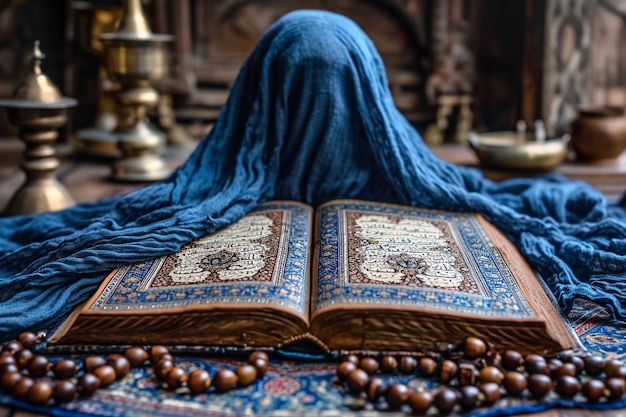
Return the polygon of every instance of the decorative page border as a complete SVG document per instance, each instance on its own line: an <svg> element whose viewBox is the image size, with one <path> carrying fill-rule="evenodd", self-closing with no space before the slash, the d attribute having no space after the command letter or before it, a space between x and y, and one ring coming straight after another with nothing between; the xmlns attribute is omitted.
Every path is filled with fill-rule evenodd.
<svg viewBox="0 0 626 417"><path fill-rule="evenodd" d="M335 305L372 305L407 306L489 317L518 318L534 318L537 316L525 299L499 250L487 235L474 213L459 213L411 207L362 202L339 202L319 208L319 221L320 251L317 275L317 285L314 296L314 311ZM481 294L477 295L442 289L379 284L341 284L346 279L341 275L348 273L344 261L339 260L347 253L346 211L355 211L363 213L411 217L428 221L436 220L444 221L448 224L468 266L481 290Z"/></svg>
<svg viewBox="0 0 626 417"><path fill-rule="evenodd" d="M162 257L149 261L119 268L113 275L103 292L88 306L88 311L144 311L148 314L152 311L193 306L203 306L235 304L251 304L274 305L292 309L304 315L308 312L310 241L312 209L299 203L273 202L265 204L249 214L281 212L283 220L279 246L283 258L276 261L271 281L262 282L254 281L243 281L216 283L201 285L196 284L167 287L151 287L149 283L166 257Z"/></svg>

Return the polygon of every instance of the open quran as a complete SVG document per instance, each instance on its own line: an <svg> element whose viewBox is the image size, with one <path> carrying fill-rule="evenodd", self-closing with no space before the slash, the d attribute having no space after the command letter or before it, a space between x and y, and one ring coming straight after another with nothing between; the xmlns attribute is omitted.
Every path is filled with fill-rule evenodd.
<svg viewBox="0 0 626 417"><path fill-rule="evenodd" d="M270 201L229 226L190 243L174 254L113 270L94 295L74 313L50 338L51 344L161 344L283 348L306 341L324 349L343 351L387 351L424 352L443 342L453 343L470 334L485 338L500 348L512 347L525 351L554 350L577 347L577 342L539 280L510 241L478 214L450 212L354 200L338 200L313 208L298 202Z"/></svg>

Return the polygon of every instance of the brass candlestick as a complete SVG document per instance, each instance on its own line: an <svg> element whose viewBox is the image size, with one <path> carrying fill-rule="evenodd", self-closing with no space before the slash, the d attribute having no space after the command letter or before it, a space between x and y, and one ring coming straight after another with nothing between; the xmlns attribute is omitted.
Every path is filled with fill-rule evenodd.
<svg viewBox="0 0 626 417"><path fill-rule="evenodd" d="M26 175L26 181L14 194L3 213L8 215L40 213L58 210L69 207L75 204L74 200L67 190L56 178L53 174L60 164L53 145L58 136L57 129L65 125L67 121L67 109L76 106L77 100L62 96L59 90L41 70L41 64L45 56L39 48L39 42L36 40L32 56L32 70L17 87L12 98L0 100L0 106L6 109L11 123L19 128L18 136L26 145L22 167Z"/></svg>
<svg viewBox="0 0 626 417"><path fill-rule="evenodd" d="M158 93L152 86L152 82L162 77L166 69L166 54L165 43L172 40L171 35L154 34L150 31L147 21L143 13L140 0L123 0L122 13L115 32L102 34L100 38L104 46L104 64L112 80L119 82L121 87L117 95L117 100L121 108L117 126L115 130L118 140L118 146L122 154L122 158L114 162L111 178L115 180L141 182L161 180L170 174L170 170L159 154L165 143L164 134L149 125L146 115L147 108L158 104Z"/></svg>

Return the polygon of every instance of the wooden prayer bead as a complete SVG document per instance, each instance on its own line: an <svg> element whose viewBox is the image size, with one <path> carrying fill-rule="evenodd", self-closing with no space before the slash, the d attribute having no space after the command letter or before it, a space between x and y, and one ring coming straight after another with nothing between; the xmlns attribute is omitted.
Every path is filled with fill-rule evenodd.
<svg viewBox="0 0 626 417"><path fill-rule="evenodd" d="M495 366L487 366L480 370L479 375L479 381L482 383L493 382L497 384L500 384L504 378L504 374Z"/></svg>
<svg viewBox="0 0 626 417"><path fill-rule="evenodd" d="M381 357L380 364L380 368L381 372L386 373L393 373L396 369L398 366L398 362L395 356L387 355L385 355Z"/></svg>
<svg viewBox="0 0 626 417"><path fill-rule="evenodd" d="M184 370L178 367L173 367L167 372L164 378L164 381L167 385L168 389L175 390L183 386L183 385L187 380L187 376Z"/></svg>
<svg viewBox="0 0 626 417"><path fill-rule="evenodd" d="M466 337L463 343L463 351L465 355L468 359L475 359L483 356L487 351L487 345L482 339L475 337Z"/></svg>
<svg viewBox="0 0 626 417"><path fill-rule="evenodd" d="M366 395L371 402L376 402L381 396L385 395L388 387L386 383L380 378L371 378L364 388Z"/></svg>
<svg viewBox="0 0 626 417"><path fill-rule="evenodd" d="M626 392L626 383L624 379L620 378L609 378L604 381L606 388L606 395L609 400L616 400L621 398Z"/></svg>
<svg viewBox="0 0 626 417"><path fill-rule="evenodd" d="M50 368L50 364L48 359L44 356L40 355L35 355L29 359L26 363L25 367L31 376L36 377L42 377L47 373Z"/></svg>
<svg viewBox="0 0 626 417"><path fill-rule="evenodd" d="M434 398L433 394L429 391L417 391L409 394L406 402L411 409L416 413L425 413L433 404Z"/></svg>
<svg viewBox="0 0 626 417"><path fill-rule="evenodd" d="M77 390L76 385L72 382L68 380L60 380L55 383L52 394L52 398L59 403L65 403L73 401L76 396Z"/></svg>
<svg viewBox="0 0 626 417"><path fill-rule="evenodd" d="M201 369L198 369L191 372L188 378L187 385L192 394L199 394L204 393L208 390L211 385L211 378L209 373L205 370Z"/></svg>
<svg viewBox="0 0 626 417"><path fill-rule="evenodd" d="M61 359L53 365L52 369L56 377L61 378L70 378L74 376L78 370L78 366L74 360L68 359Z"/></svg>
<svg viewBox="0 0 626 417"><path fill-rule="evenodd" d="M561 396L565 398L570 398L575 396L581 389L581 384L576 377L569 375L560 375L556 380L555 391Z"/></svg>
<svg viewBox="0 0 626 417"><path fill-rule="evenodd" d="M503 385L509 395L519 395L528 387L528 382L526 376L519 372L515 371L508 371L505 375L503 381Z"/></svg>
<svg viewBox="0 0 626 417"><path fill-rule="evenodd" d="M100 380L95 374L91 373L85 373L78 379L77 384L77 391L79 396L84 397L89 397L93 395L100 386Z"/></svg>
<svg viewBox="0 0 626 417"><path fill-rule="evenodd" d="M593 403L598 401L605 396L605 392L606 388L604 382L596 379L592 379L585 381L581 388L582 393L588 401Z"/></svg>
<svg viewBox="0 0 626 417"><path fill-rule="evenodd" d="M562 363L562 365L555 369L552 373L552 378L557 379L562 376L571 376L573 377L577 375L577 369L575 365L571 363Z"/></svg>
<svg viewBox="0 0 626 417"><path fill-rule="evenodd" d="M116 374L115 370L112 366L108 365L104 365L97 368L93 371L94 375L100 380L100 387L106 387L113 383L116 379Z"/></svg>
<svg viewBox="0 0 626 417"><path fill-rule="evenodd" d="M171 369L174 367L174 362L168 359L164 358L158 361L156 365L154 365L154 369L156 376L160 379L164 379L166 375L169 371Z"/></svg>
<svg viewBox="0 0 626 417"><path fill-rule="evenodd" d="M107 362L115 371L116 375L116 379L120 379L127 375L130 370L131 365L128 359L124 356L120 354L114 354L109 355Z"/></svg>
<svg viewBox="0 0 626 417"><path fill-rule="evenodd" d="M25 348L15 352L13 356L16 362L19 367L23 368L28 360L33 357L33 352L29 349Z"/></svg>
<svg viewBox="0 0 626 417"><path fill-rule="evenodd" d="M460 388L459 391L460 395L458 400L460 405L465 409L470 409L475 408L478 404L480 400L480 392L479 388L473 385L467 385Z"/></svg>
<svg viewBox="0 0 626 417"><path fill-rule="evenodd" d="M267 353L263 351L254 351L248 356L249 361L256 360L254 359L260 358L268 362L269 362L269 357Z"/></svg>
<svg viewBox="0 0 626 417"><path fill-rule="evenodd" d="M433 359L429 357L421 357L418 362L418 371L422 376L427 377L432 377L437 369L437 362Z"/></svg>
<svg viewBox="0 0 626 417"><path fill-rule="evenodd" d="M19 335L18 340L25 349L32 349L39 341L39 339L34 333L30 332L24 332Z"/></svg>
<svg viewBox="0 0 626 417"><path fill-rule="evenodd" d="M395 383L390 385L386 391L385 396L386 400L390 407L394 408L398 408L405 404L409 396L410 392L407 386L399 383Z"/></svg>
<svg viewBox="0 0 626 417"><path fill-rule="evenodd" d="M27 376L22 376L14 387L11 391L11 394L15 397L19 399L26 398L30 389L34 384L34 380Z"/></svg>
<svg viewBox="0 0 626 417"><path fill-rule="evenodd" d="M458 366L455 362L451 360L446 359L443 360L439 369L438 376L439 381L444 382L442 383L447 383L451 381L456 377L458 370Z"/></svg>
<svg viewBox="0 0 626 417"><path fill-rule="evenodd" d="M106 362L107 363L105 358L101 356L89 356L84 360L83 365L83 367L85 372L91 373L96 369L101 366L106 365Z"/></svg>
<svg viewBox="0 0 626 417"><path fill-rule="evenodd" d="M141 366L149 359L149 355L147 351L141 347L137 346L133 346L126 349L124 353L125 357L127 358L129 362L132 367L137 367Z"/></svg>
<svg viewBox="0 0 626 417"><path fill-rule="evenodd" d="M453 389L444 388L435 395L434 398L433 403L440 413L444 414L450 412L454 407L457 403L458 398L456 393Z"/></svg>
<svg viewBox="0 0 626 417"><path fill-rule="evenodd" d="M358 356L354 354L350 354L348 355L344 355L346 356L342 357L342 361L354 362L353 363L358 366L360 360Z"/></svg>
<svg viewBox="0 0 626 417"><path fill-rule="evenodd" d="M30 403L38 405L44 405L50 400L52 396L53 388L51 384L46 381L41 380L35 382L29 390L27 395L27 399Z"/></svg>
<svg viewBox="0 0 626 417"><path fill-rule="evenodd" d="M592 355L584 358L583 360L585 364L585 368L584 370L587 375L592 376L597 376L601 374L604 370L605 361L602 357Z"/></svg>
<svg viewBox="0 0 626 417"><path fill-rule="evenodd" d="M255 367L251 365L247 364L248 365L242 365L237 367L235 372L238 378L237 383L239 386L244 387L251 385L255 381L257 377L257 371Z"/></svg>
<svg viewBox="0 0 626 417"><path fill-rule="evenodd" d="M237 375L232 371L228 369L222 369L217 371L213 378L213 384L217 391L221 392L225 392L230 390L234 388L237 384Z"/></svg>
<svg viewBox="0 0 626 417"><path fill-rule="evenodd" d="M528 389L531 394L536 398L543 398L552 388L552 379L548 376L542 373L536 373L531 375L528 379Z"/></svg>
<svg viewBox="0 0 626 417"><path fill-rule="evenodd" d="M158 362L158 361L162 355L166 354L170 354L170 353L169 349L165 346L159 345L153 345L150 349L150 358L152 362Z"/></svg>
<svg viewBox="0 0 626 417"><path fill-rule="evenodd" d="M268 370L269 366L268 361L260 357L258 357L248 362L250 363L249 364L255 367L257 371L257 377L260 378L264 376Z"/></svg>
<svg viewBox="0 0 626 417"><path fill-rule="evenodd" d="M417 365L417 360L412 356L403 356L400 361L400 369L403 374L411 374L416 371Z"/></svg>
<svg viewBox="0 0 626 417"><path fill-rule="evenodd" d="M369 374L361 368L357 368L348 374L346 381L350 389L355 392L362 392L364 389L369 379Z"/></svg>
<svg viewBox="0 0 626 417"><path fill-rule="evenodd" d="M490 406L500 399L501 394L500 391L500 384L493 382L487 382L485 383L481 383L479 387L480 391L483 395L482 405L486 406Z"/></svg>
<svg viewBox="0 0 626 417"><path fill-rule="evenodd" d="M12 353L13 353L20 350L24 348L22 344L17 340L13 340L6 342L2 347L2 351L6 351Z"/></svg>
<svg viewBox="0 0 626 417"><path fill-rule="evenodd" d="M359 363L358 367L365 371L368 375L372 375L377 372L379 368L379 364L377 360L375 358L367 356L369 357L367 357L362 358L359 362Z"/></svg>
<svg viewBox="0 0 626 417"><path fill-rule="evenodd" d="M502 360L501 362L503 367L507 370L516 370L523 365L523 358L522 354L517 351L508 349L504 352L502 356Z"/></svg>
<svg viewBox="0 0 626 417"><path fill-rule="evenodd" d="M1 378L0 383L1 388L5 391L10 392L18 382L22 376L16 369L12 371L8 371L3 373Z"/></svg>
<svg viewBox="0 0 626 417"><path fill-rule="evenodd" d="M349 361L345 361L340 363L336 370L336 374L339 380L341 381L345 381L349 373L356 369L357 369L357 365L353 362Z"/></svg>
<svg viewBox="0 0 626 417"><path fill-rule="evenodd" d="M550 375L550 371L545 358L539 355L535 354L530 354L526 356L524 363L526 371L531 374L541 373L545 375Z"/></svg>
<svg viewBox="0 0 626 417"><path fill-rule="evenodd" d="M574 364L576 368L576 374L578 375L582 373L584 371L585 367L585 363L583 359L579 356L568 356L565 360L565 362Z"/></svg>

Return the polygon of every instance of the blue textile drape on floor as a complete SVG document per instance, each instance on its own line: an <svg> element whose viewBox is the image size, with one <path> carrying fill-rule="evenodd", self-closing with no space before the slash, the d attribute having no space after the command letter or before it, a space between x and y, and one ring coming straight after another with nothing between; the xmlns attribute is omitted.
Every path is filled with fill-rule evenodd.
<svg viewBox="0 0 626 417"><path fill-rule="evenodd" d="M368 37L351 21L336 14L317 11L296 11L282 18L268 30L246 62L215 127L186 162L169 179L121 197L85 204L59 212L33 216L17 216L0 219L0 339L11 338L23 329L46 329L91 295L111 268L175 252L184 244L232 222L269 198L294 199L316 204L335 198L355 198L387 201L452 210L480 212L516 243L532 266L542 275L563 309L567 310L575 297L584 297L606 305L617 318L626 319L626 199L610 205L599 192L580 182L570 182L557 177L512 180L496 183L484 179L478 171L451 165L434 157L416 132L394 107L381 60Z"/></svg>

